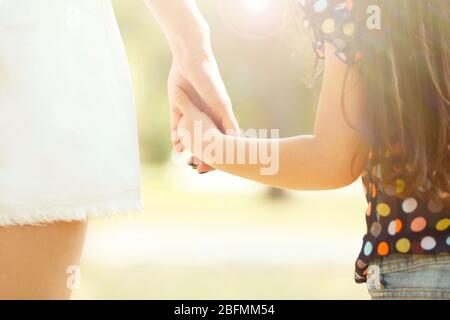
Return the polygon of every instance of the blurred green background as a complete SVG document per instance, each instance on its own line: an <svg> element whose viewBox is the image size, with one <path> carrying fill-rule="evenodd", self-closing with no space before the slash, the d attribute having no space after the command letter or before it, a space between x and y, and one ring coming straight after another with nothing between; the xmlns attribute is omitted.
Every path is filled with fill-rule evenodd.
<svg viewBox="0 0 450 320"><path fill-rule="evenodd" d="M137 103L143 180L143 196L145 212L131 216L91 222L82 265L82 285L74 294L74 298L97 299L109 298L164 299L303 299L368 298L366 286L353 283L353 265L365 231L364 220L365 200L360 182L341 190L321 192L279 192L251 182L217 172L199 176L171 154L169 135L166 85L171 56L162 33L141 0L114 0L114 7L127 51ZM312 132L317 90L308 87L315 59L310 46L311 39L299 25L299 18L288 0L198 0L199 5L210 25L214 50L236 114L242 128L278 128L282 136Z"/></svg>

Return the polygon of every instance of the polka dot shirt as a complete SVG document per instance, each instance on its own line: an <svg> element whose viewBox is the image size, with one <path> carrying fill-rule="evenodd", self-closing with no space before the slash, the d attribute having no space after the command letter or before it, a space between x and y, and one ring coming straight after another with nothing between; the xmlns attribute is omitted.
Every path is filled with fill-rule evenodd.
<svg viewBox="0 0 450 320"><path fill-rule="evenodd" d="M393 254L435 254L443 252L450 252L450 205L445 205L443 200L427 198L426 193L428 186L421 187L413 194L405 198L400 196L407 186L407 179L398 178L391 185L383 186L379 183L381 176L381 165L376 163L380 156L387 156L398 157L401 163L400 154L382 155L371 149L366 169L361 176L368 204L365 215L367 226L367 231L363 238L362 248L355 264L355 281L359 283L366 281L366 270L371 260ZM346 64L356 63L364 57L364 53L359 50L358 43L365 40L366 29L358 19L352 0L298 0L305 13L305 27L310 28L314 34L313 48L320 59L324 57L324 45L325 41L332 43L336 49L335 55Z"/></svg>

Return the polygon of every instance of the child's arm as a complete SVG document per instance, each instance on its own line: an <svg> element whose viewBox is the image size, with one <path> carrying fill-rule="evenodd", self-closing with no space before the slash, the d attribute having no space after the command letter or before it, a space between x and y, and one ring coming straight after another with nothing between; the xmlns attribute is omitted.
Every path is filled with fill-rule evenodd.
<svg viewBox="0 0 450 320"><path fill-rule="evenodd" d="M327 44L326 53L325 71L315 125L314 136L298 136L278 140L279 144L279 170L273 175L262 175L260 170L268 164L235 164L219 164L217 159L205 159L202 151L191 149L194 155L198 157L215 168L235 175L278 187L297 189L326 189L342 187L351 183L359 176L363 169L367 160L368 148L360 133L368 130L367 114L364 114L365 98L361 82L356 67L349 67L345 92L345 111L352 126L357 128L358 133L347 123L343 111L341 101L341 94L346 72L348 67L333 55L335 51L331 44ZM204 114L200 112L189 102L185 96L180 95L178 102L184 114L180 127L194 133L193 125L194 121L202 121L204 130L214 128L214 124ZM249 139L223 135L216 129L214 136L221 143L235 143L239 142L245 145L246 159L250 159L248 153L252 148L252 144L257 144L258 148L268 146L270 151L271 140ZM226 159L226 152L222 158Z"/></svg>

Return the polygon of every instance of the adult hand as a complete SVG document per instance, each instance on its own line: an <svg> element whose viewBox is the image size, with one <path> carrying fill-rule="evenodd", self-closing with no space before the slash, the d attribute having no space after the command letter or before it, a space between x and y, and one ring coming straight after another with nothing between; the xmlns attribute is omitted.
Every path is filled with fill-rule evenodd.
<svg viewBox="0 0 450 320"><path fill-rule="evenodd" d="M171 119L172 145L180 152L183 148L175 131L181 115L174 101L181 91L187 93L192 102L213 119L218 128L223 132L229 134L238 133L238 124L232 112L231 103L220 75L218 67L211 49L209 27L194 0L145 0L145 2L159 23L167 39L173 55L173 63L169 78L169 96ZM212 169L208 166L199 162L198 171L202 173Z"/></svg>
<svg viewBox="0 0 450 320"><path fill-rule="evenodd" d="M216 62L211 50L207 49L203 49L196 52L187 52L178 55L174 54L173 62L168 81L170 112L171 136L173 145L178 152L183 151L183 146L177 133L177 126L182 115L176 104L176 99L181 94L186 93L191 101L202 111L209 116L223 133L237 135L239 131L237 121L233 113L230 99L227 93ZM194 157L191 160L199 173L204 173L214 169Z"/></svg>

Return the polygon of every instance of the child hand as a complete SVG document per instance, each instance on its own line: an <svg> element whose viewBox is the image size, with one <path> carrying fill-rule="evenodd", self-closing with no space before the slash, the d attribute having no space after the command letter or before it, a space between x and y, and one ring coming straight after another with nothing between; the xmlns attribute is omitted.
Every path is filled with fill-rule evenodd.
<svg viewBox="0 0 450 320"><path fill-rule="evenodd" d="M177 107L182 113L181 119L179 121L177 129L178 136L180 137L181 142L186 150L190 151L197 159L203 160L203 152L204 146L216 138L220 137L222 134L211 118L194 105L184 91L180 90L175 99Z"/></svg>

